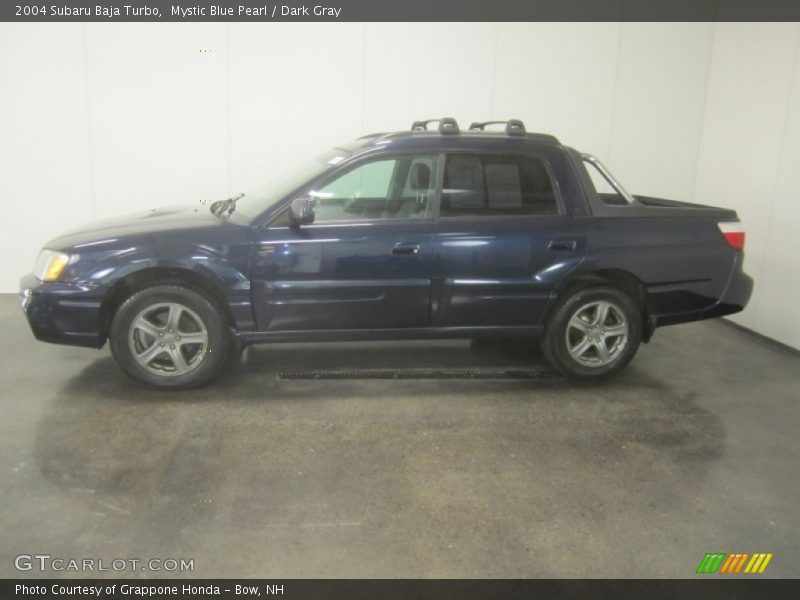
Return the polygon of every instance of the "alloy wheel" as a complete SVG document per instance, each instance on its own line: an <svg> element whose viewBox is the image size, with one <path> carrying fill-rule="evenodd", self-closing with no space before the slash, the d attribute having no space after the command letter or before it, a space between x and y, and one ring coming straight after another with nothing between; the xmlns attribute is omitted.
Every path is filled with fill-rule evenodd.
<svg viewBox="0 0 800 600"><path fill-rule="evenodd" d="M600 367L610 364L621 354L628 341L628 323L621 308L611 302L604 300L588 302L576 310L569 320L565 332L567 349L572 359L583 365L591 367Z"/></svg>
<svg viewBox="0 0 800 600"><path fill-rule="evenodd" d="M130 328L129 341L131 353L138 364L151 373L162 376L176 376L183 375L197 368L206 354L208 343L208 331L202 319L194 311L181 304L172 302L154 304L141 311L133 320Z"/></svg>

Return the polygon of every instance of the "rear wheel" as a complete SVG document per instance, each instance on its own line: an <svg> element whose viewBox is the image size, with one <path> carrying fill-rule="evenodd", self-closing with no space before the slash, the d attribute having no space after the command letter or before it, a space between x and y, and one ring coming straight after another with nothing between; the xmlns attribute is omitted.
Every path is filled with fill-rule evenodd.
<svg viewBox="0 0 800 600"><path fill-rule="evenodd" d="M628 295L615 288L607 287L591 287L579 291L559 303L554 312L541 343L543 353L552 366L567 376L578 379L591 380L610 376L625 367L635 354L641 341L642 319L640 309Z"/></svg>
<svg viewBox="0 0 800 600"><path fill-rule="evenodd" d="M230 332L220 311L203 295L182 286L164 285L144 289L134 294L124 302L115 315L109 335L112 354L125 373L135 379L159 388L186 389L202 385L218 374L224 365L231 345Z"/></svg>

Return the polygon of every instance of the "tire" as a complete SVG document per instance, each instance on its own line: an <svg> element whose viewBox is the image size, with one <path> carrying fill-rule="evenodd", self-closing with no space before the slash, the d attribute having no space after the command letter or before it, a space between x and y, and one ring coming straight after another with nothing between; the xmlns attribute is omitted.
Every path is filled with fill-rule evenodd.
<svg viewBox="0 0 800 600"><path fill-rule="evenodd" d="M628 295L618 289L604 286L584 288L558 302L539 345L547 361L557 370L570 378L588 381L598 380L611 376L625 367L637 352L642 336L642 317L640 309Z"/></svg>
<svg viewBox="0 0 800 600"><path fill-rule="evenodd" d="M109 333L112 354L123 371L131 378L160 389L188 389L202 386L218 374L225 365L232 343L231 333L220 310L204 295L180 285L159 285L136 292L123 303L115 314Z"/></svg>

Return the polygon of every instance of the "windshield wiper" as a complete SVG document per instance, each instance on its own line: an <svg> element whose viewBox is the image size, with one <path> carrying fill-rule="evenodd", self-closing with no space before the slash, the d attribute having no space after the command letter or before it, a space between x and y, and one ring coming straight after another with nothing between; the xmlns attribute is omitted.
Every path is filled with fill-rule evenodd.
<svg viewBox="0 0 800 600"><path fill-rule="evenodd" d="M210 207L211 212L217 216L222 216L224 213L228 216L235 211L236 202L246 194L240 193L229 198L213 202Z"/></svg>

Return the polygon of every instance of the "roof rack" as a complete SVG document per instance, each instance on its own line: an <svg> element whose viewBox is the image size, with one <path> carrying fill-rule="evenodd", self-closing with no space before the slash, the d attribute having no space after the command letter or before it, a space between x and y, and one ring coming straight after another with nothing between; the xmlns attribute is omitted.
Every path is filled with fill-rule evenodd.
<svg viewBox="0 0 800 600"><path fill-rule="evenodd" d="M505 131L508 136L524 136L526 133L526 129L524 124L521 120L515 119L511 119L506 121L495 121L473 122L468 129L473 130L485 131L486 126L500 124L505 124L506 126Z"/></svg>
<svg viewBox="0 0 800 600"><path fill-rule="evenodd" d="M428 131L428 124L438 122L438 131L443 134L458 134L460 131L457 122L454 118L446 117L435 119L431 119L420 121L414 121L411 127L412 131Z"/></svg>

